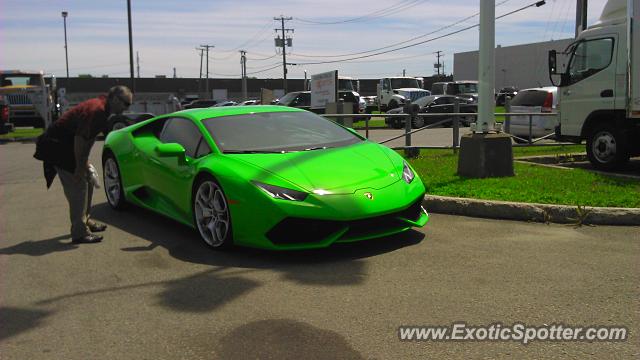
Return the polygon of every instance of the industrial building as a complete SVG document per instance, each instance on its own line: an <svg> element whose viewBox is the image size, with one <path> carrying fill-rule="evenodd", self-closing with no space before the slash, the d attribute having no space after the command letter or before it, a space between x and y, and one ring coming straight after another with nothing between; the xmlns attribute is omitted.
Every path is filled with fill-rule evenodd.
<svg viewBox="0 0 640 360"><path fill-rule="evenodd" d="M564 39L560 40L503 47L498 45L495 50L495 90L509 86L514 86L520 89L545 86L551 86L548 71L548 51L554 49L560 52L566 49L575 39ZM454 53L454 80L478 80L478 51Z"/></svg>

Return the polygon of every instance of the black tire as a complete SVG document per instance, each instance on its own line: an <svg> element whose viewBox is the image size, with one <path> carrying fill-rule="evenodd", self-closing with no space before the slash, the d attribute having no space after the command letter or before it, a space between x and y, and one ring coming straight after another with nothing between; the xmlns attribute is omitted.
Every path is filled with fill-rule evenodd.
<svg viewBox="0 0 640 360"><path fill-rule="evenodd" d="M106 151L103 156L102 162L103 168L103 185L107 199L107 201L112 208L119 211L127 208L128 204L126 200L122 183L121 174L117 160L112 152Z"/></svg>
<svg viewBox="0 0 640 360"><path fill-rule="evenodd" d="M393 100L391 101L390 101L387 107L387 111L390 110L394 109L398 107L398 103L394 100Z"/></svg>
<svg viewBox="0 0 640 360"><path fill-rule="evenodd" d="M191 203L193 220L196 230L205 244L215 250L225 250L233 247L233 240L232 221L227 199L220 184L210 175L200 176L194 185L192 192L192 199ZM210 213L217 212L215 221L219 224L212 224L215 226L222 225L223 222L218 222L222 212L226 213L226 225L223 237L215 230L219 230L217 227L212 231L208 228L209 224L205 224L201 221L205 221L207 217L212 218L214 216L207 216L202 210L204 209L210 210ZM215 202L222 200L224 203L225 209L216 208ZM202 201L212 201L208 204L198 203L199 198ZM205 199L208 190L211 195ZM211 205L210 209L202 205ZM220 199L215 197L220 195Z"/></svg>
<svg viewBox="0 0 640 360"><path fill-rule="evenodd" d="M625 165L629 160L630 154L626 138L623 131L613 125L608 123L596 125L589 133L586 145L587 155L591 163L596 169L608 171L617 169Z"/></svg>
<svg viewBox="0 0 640 360"><path fill-rule="evenodd" d="M396 119L392 118L390 124L393 129L402 129L404 126L402 119L398 118Z"/></svg>
<svg viewBox="0 0 640 360"><path fill-rule="evenodd" d="M421 128L425 126L425 118L423 117L417 116L413 118L412 123L412 127L413 129L417 129Z"/></svg>

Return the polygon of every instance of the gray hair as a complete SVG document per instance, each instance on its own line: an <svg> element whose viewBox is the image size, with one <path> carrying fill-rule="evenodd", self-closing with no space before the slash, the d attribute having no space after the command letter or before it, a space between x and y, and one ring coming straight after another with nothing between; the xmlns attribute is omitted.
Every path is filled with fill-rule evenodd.
<svg viewBox="0 0 640 360"><path fill-rule="evenodd" d="M133 95L131 91L128 87L121 85L110 87L107 98L110 100L116 97L129 97Z"/></svg>

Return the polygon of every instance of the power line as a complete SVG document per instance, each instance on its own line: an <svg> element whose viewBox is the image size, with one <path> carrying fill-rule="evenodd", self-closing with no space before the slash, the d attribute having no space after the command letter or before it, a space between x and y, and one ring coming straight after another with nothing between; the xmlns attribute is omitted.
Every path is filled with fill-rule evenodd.
<svg viewBox="0 0 640 360"><path fill-rule="evenodd" d="M299 57L322 58L332 58L352 56L359 55L386 49L411 42L416 40L422 38L429 36L452 27L459 24L467 21L479 15L479 12L472 15L464 18L453 23L421 35L396 43L391 44L386 46L369 50L352 53L336 55L316 55L294 54ZM512 0L505 0L495 5L500 6Z"/></svg>
<svg viewBox="0 0 640 360"><path fill-rule="evenodd" d="M430 0L403 0L386 8L385 8L372 12L368 14L353 18L344 20L324 22L311 20L300 18L295 18L295 20L305 23L313 25L331 25L354 22L365 21L371 20L392 15L410 8Z"/></svg>
<svg viewBox="0 0 640 360"><path fill-rule="evenodd" d="M446 37L457 34L462 32L479 26L479 24L475 24L437 37L432 38L412 44L389 50L378 52L371 54L344 59L338 60L331 60L314 62L300 63L290 63L290 65L311 65L333 63L344 62L348 61L376 56L401 50L413 47L430 42ZM515 10L502 15L495 18L498 19L505 17L534 6L538 7L545 4L545 0L539 1Z"/></svg>

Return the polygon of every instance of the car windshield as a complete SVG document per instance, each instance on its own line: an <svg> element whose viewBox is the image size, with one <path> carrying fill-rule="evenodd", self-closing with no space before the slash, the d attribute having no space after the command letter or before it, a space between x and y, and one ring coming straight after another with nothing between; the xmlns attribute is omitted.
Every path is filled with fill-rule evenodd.
<svg viewBox="0 0 640 360"><path fill-rule="evenodd" d="M393 89L404 88L420 88L419 84L417 79L405 78L394 78L396 79L391 79L391 85Z"/></svg>
<svg viewBox="0 0 640 360"><path fill-rule="evenodd" d="M279 104L288 105L292 100L296 98L299 93L297 92L290 92L292 93L288 93L279 99L278 102Z"/></svg>
<svg viewBox="0 0 640 360"><path fill-rule="evenodd" d="M427 105L433 101L436 97L437 96L428 95L430 96L426 96L419 98L413 102L413 104L417 104L419 107L423 107Z"/></svg>
<svg viewBox="0 0 640 360"><path fill-rule="evenodd" d="M468 94L478 93L477 83L460 83L458 84L452 84L452 88L453 90L452 95L463 94L465 93Z"/></svg>
<svg viewBox="0 0 640 360"><path fill-rule="evenodd" d="M364 141L348 130L324 118L309 112L265 112L218 117L203 120L203 123L213 138L219 149L225 153L250 153L296 151L311 150L345 146Z"/></svg>

